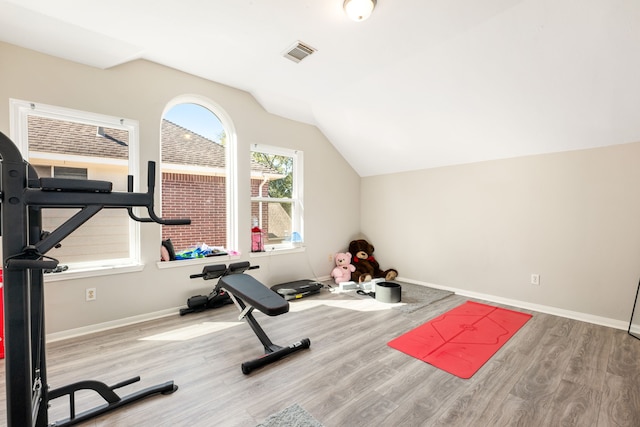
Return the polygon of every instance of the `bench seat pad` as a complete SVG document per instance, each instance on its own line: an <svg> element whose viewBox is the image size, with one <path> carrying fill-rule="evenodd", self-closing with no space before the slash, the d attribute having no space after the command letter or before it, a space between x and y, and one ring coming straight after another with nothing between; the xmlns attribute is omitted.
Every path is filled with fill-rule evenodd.
<svg viewBox="0 0 640 427"><path fill-rule="evenodd" d="M265 286L253 277L245 274L233 274L221 277L221 287L242 300L247 304L270 316L280 315L289 311L289 303L275 292Z"/></svg>

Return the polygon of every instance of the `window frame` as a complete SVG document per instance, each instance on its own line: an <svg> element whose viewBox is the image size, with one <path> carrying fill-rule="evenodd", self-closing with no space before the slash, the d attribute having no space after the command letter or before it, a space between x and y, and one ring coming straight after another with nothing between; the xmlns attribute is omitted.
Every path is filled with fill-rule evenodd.
<svg viewBox="0 0 640 427"><path fill-rule="evenodd" d="M127 165L129 174L139 178L139 123L135 120L122 118L96 113L11 98L10 103L10 136L25 160L29 161L28 130L28 116L36 116L50 119L74 122L89 125L120 129L127 131L129 136L129 145ZM89 277L108 274L142 270L143 266L142 262L140 238L140 224L132 219L129 223L129 256L125 258L111 259L98 259L86 262L68 263L74 267L66 271L54 274L45 275L45 280L52 281L73 278ZM140 184L143 179L134 179L134 191L140 191Z"/></svg>
<svg viewBox="0 0 640 427"><path fill-rule="evenodd" d="M226 174L225 184L226 188L226 242L227 256L216 257L216 260L222 260L233 258L239 251L239 242L237 192L238 182L237 165L238 153L237 135L234 124L230 116L220 105L208 98L197 94L186 94L175 97L167 103L161 115L159 125L160 129L159 146L159 172L162 173L162 122L169 111L174 107L181 104L196 104L208 110L218 118L226 134L225 158ZM185 265L189 263L202 263L202 259L182 260L178 262L157 262L158 267L167 267L171 265ZM160 176L160 201L158 209L162 207L162 174ZM186 166L184 170L197 172L200 167L194 166L193 168ZM160 228L158 239L162 239L162 232ZM212 262L209 258L207 262Z"/></svg>
<svg viewBox="0 0 640 427"><path fill-rule="evenodd" d="M304 175L303 171L304 167L304 153L300 150L269 145L255 143L250 146L250 161L253 152L258 152L270 155L276 155L290 157L293 159L292 172L292 194L290 199L284 198L271 198L267 196L251 196L250 203L258 202L284 202L291 203L292 207L292 223L291 236L296 231L301 239L295 242L291 241L275 244L264 244L264 252L251 252L251 256L260 256L261 253L268 253L286 251L303 247L304 243ZM259 177L250 170L250 180Z"/></svg>

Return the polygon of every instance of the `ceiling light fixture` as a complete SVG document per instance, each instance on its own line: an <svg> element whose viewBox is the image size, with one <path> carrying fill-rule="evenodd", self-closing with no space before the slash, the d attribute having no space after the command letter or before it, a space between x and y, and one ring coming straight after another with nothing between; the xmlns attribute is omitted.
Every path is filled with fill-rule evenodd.
<svg viewBox="0 0 640 427"><path fill-rule="evenodd" d="M370 16L374 9L376 5L376 0L345 0L343 5L346 15L351 19L355 21L364 21Z"/></svg>

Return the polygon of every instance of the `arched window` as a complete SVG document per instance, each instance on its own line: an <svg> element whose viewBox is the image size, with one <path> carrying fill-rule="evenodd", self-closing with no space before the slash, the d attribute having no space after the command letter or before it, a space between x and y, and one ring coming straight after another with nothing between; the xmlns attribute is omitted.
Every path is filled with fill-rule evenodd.
<svg viewBox="0 0 640 427"><path fill-rule="evenodd" d="M191 226L162 226L162 240L170 239L176 252L188 256L193 249L209 249L219 253L236 250L237 232L235 225L235 172L235 132L231 121L220 107L206 99L194 96L186 96L175 99L167 108L163 116L161 130L162 216L191 219Z"/></svg>

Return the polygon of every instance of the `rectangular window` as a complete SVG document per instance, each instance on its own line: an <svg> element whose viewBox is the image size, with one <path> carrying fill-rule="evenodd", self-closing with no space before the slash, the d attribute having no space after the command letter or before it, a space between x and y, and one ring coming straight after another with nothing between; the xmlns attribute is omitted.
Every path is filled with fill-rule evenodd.
<svg viewBox="0 0 640 427"><path fill-rule="evenodd" d="M257 252L292 248L303 244L303 184L302 179L303 153L299 151L255 144L252 148L251 155L251 214L252 218L251 229L251 252Z"/></svg>
<svg viewBox="0 0 640 427"><path fill-rule="evenodd" d="M51 177L110 181L113 185L113 191L127 191L127 178L129 174L136 175L136 166L138 125L135 121L11 99L11 136L19 147L24 158L33 166L40 177ZM138 223L130 219L125 209L103 209L61 242L61 247L51 250L47 255L58 259L61 265L66 265L69 273L139 264ZM64 208L43 208L42 213L43 231L53 231L75 213L78 209Z"/></svg>

